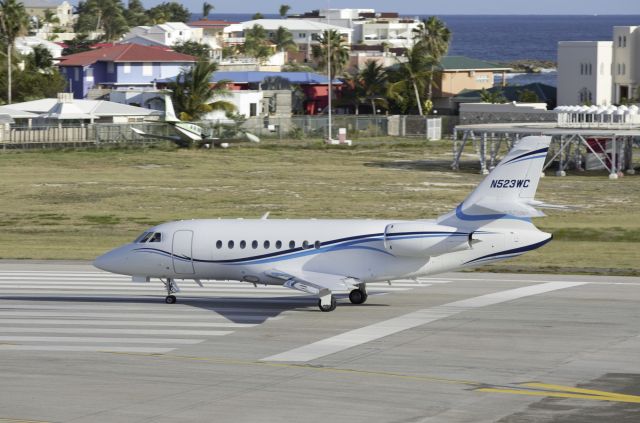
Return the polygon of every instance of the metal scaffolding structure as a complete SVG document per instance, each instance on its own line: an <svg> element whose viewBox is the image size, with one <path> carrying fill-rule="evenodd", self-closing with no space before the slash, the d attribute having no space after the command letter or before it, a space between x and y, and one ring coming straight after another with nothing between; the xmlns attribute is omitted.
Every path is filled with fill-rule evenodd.
<svg viewBox="0 0 640 423"><path fill-rule="evenodd" d="M623 172L634 174L632 147L640 147L640 128L562 128L553 123L511 123L509 124L484 124L455 126L453 134L453 158L452 168L457 171L460 166L460 159L467 142L472 143L478 156L482 174L487 174L497 163L500 150L504 142L510 150L516 141L525 136L534 135L547 135L553 138L543 171L549 168L553 163L557 163L556 176L565 176L567 169L585 170L583 155L590 153L608 171L610 179L617 179ZM593 146L593 141L605 142L606 152L596 151Z"/></svg>

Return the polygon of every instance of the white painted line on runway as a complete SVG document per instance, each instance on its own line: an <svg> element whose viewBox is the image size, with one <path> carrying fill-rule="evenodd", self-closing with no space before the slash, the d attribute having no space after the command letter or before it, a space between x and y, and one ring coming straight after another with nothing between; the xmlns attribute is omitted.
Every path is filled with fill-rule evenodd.
<svg viewBox="0 0 640 423"><path fill-rule="evenodd" d="M99 346L80 346L50 345L43 346L35 345L0 345L0 350L25 351L35 351L58 352L62 351L67 352L107 352L130 353L141 353L158 354L167 353L176 349L174 348L157 348L135 347L121 347Z"/></svg>
<svg viewBox="0 0 640 423"><path fill-rule="evenodd" d="M49 301L44 301L37 304L24 304L21 302L16 304L0 303L0 310L23 310L49 310L53 311L72 310L88 310L92 311L101 310L105 310L110 311L114 310L137 311L162 312L165 317L172 317L177 314L178 315L187 314L193 317L206 316L210 313L224 313L235 317L244 313L250 313L267 316L277 313L283 312L283 310L273 308L245 307L222 307L200 308L196 306L179 304L167 305L162 301L142 304L136 303L130 305L117 302L112 303L108 302L83 302L79 304L60 301L51 302Z"/></svg>
<svg viewBox="0 0 640 423"><path fill-rule="evenodd" d="M583 282L551 282L542 284L507 290L420 310L388 320L357 329L282 353L263 358L262 361L275 361L306 362L335 353L409 329L442 319L470 310L497 304L530 296L568 288L583 285Z"/></svg>
<svg viewBox="0 0 640 423"><path fill-rule="evenodd" d="M196 315L192 314L176 314L169 316L164 313L157 314L147 313L114 313L102 312L94 313L67 311L62 309L55 311L34 311L30 310L16 311L1 311L2 307L0 305L0 317L43 317L94 318L124 318L145 320L146 319L165 319L167 318L184 320L189 319L229 319L225 316L212 312L206 314L200 313ZM239 320L243 319L248 320L281 320L281 316L272 317L267 315L251 315L235 314L232 319Z"/></svg>
<svg viewBox="0 0 640 423"><path fill-rule="evenodd" d="M154 329L123 329L83 328L30 327L0 327L0 333L44 333L48 334L52 333L69 334L108 334L131 335L159 335L182 336L223 336L233 333L233 331L211 330Z"/></svg>
<svg viewBox="0 0 640 423"><path fill-rule="evenodd" d="M116 343L139 344L197 344L204 341L204 339L163 338L154 339L146 338L127 338L95 337L85 337L47 336L0 336L0 345L3 342L51 342L88 343Z"/></svg>
<svg viewBox="0 0 640 423"><path fill-rule="evenodd" d="M132 321L118 320L90 320L78 319L74 320L54 319L0 319L0 326L8 324L29 324L52 325L106 326L156 326L179 327L205 327L238 328L242 327L246 328L256 326L256 324L234 323L222 322L186 322L164 321L140 321L136 320Z"/></svg>

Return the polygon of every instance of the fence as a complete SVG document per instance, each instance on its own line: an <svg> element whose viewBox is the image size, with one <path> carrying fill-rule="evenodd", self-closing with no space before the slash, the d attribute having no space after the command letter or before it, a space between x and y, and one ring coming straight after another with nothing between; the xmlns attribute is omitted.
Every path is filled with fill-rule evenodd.
<svg viewBox="0 0 640 423"><path fill-rule="evenodd" d="M154 140L137 135L130 129L135 128L152 135L165 136L176 135L174 129L169 125L163 123L99 124L29 127L13 127L0 129L0 149L21 148L39 148L87 145L103 145L123 143L131 143L142 144L154 142ZM457 122L455 117L392 116L334 115L332 119L333 137L337 138L338 128L347 128L347 138L354 139L370 137L418 137L427 140L437 140L450 133ZM327 138L328 116L305 116L250 118L241 125L241 129L265 139L286 139ZM214 137L224 138L237 136L236 127L228 122L207 121L198 123Z"/></svg>

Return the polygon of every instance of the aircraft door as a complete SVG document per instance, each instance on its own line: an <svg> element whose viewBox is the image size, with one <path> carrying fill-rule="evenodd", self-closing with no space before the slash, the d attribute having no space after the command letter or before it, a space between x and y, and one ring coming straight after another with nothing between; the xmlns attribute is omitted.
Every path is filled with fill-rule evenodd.
<svg viewBox="0 0 640 423"><path fill-rule="evenodd" d="M193 232L189 230L179 230L174 233L173 237L172 252L173 266L176 274L195 274L193 263L192 252Z"/></svg>

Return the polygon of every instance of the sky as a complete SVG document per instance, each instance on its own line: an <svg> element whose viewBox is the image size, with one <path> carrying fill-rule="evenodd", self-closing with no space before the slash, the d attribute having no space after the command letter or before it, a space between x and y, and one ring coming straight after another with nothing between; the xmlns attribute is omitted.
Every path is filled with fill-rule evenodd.
<svg viewBox="0 0 640 423"><path fill-rule="evenodd" d="M277 14L280 5L286 3L292 7L290 13L298 13L315 9L326 8L329 3L331 8L371 8L381 11L398 12L404 15L489 14L574 14L578 15L607 14L633 14L640 15L640 1L636 0L447 0L404 0L393 2L386 0L242 0L206 0L215 7L213 13L252 13L256 12ZM201 12L203 0L180 0L179 2L194 12ZM150 7L167 0L142 0L145 7Z"/></svg>

